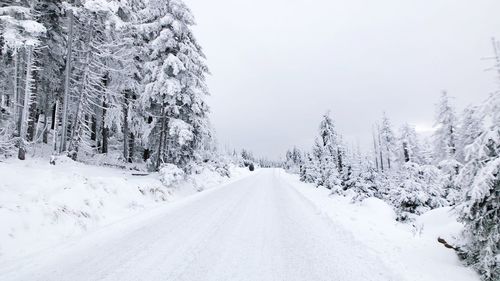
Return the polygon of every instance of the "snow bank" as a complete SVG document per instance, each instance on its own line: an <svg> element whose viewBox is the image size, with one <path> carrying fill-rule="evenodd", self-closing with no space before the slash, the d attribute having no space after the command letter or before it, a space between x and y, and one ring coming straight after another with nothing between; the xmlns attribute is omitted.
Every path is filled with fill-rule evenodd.
<svg viewBox="0 0 500 281"><path fill-rule="evenodd" d="M349 198L337 196L332 196L330 190L323 188L317 188L312 185L300 182L296 175L285 174L286 180L316 208L317 212L329 218L340 227L351 232L360 243L366 245L367 251L374 252L381 258L386 265L408 281L440 281L444 280L465 281L478 281L479 277L474 271L462 265L453 250L448 249L437 242L437 237L443 237L449 242L459 233L462 226L457 222L455 216L450 208L435 209L420 216L414 225L403 224L395 221L396 214L388 204L376 198L369 198L360 203L353 204Z"/></svg>
<svg viewBox="0 0 500 281"><path fill-rule="evenodd" d="M92 166L72 161L63 157L58 159L57 166L50 165L46 159L33 159L22 161L10 159L6 162L0 162L0 261L5 261L21 257L44 249L67 239L138 213L143 210L152 208L160 205L236 179L248 173L246 169L231 168L232 179L221 176L216 172L208 168L201 168L199 173L169 188L165 187L157 173L144 176L133 176L131 171L113 168Z"/></svg>

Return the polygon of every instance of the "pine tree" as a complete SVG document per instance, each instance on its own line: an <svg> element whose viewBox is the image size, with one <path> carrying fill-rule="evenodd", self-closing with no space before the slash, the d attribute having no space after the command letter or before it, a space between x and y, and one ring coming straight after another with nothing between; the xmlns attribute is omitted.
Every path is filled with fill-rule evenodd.
<svg viewBox="0 0 500 281"><path fill-rule="evenodd" d="M443 92L439 103L437 107L436 122L435 121L436 130L433 135L434 141L434 151L436 164L442 171L448 175L448 178L446 186L446 196L452 204L456 201L460 191L454 183L454 179L459 172L461 165L457 160L457 120L454 109L451 105L449 98L446 92Z"/></svg>
<svg viewBox="0 0 500 281"><path fill-rule="evenodd" d="M399 151L399 155L400 162L408 162L421 163L420 157L421 157L420 145L419 144L417 134L414 127L406 123L401 128L400 133L399 144L400 148Z"/></svg>
<svg viewBox="0 0 500 281"><path fill-rule="evenodd" d="M300 177L301 181L309 183L312 183L316 185L320 185L319 180L321 179L321 175L319 169L319 164L316 157L309 153L306 153L305 158L304 167L301 172Z"/></svg>
<svg viewBox="0 0 500 281"><path fill-rule="evenodd" d="M462 202L458 207L461 221L466 225L462 234L466 244L462 248L466 263L476 269L486 281L495 281L500 279L500 262L499 258L500 252L500 178L500 92L495 92L483 105L481 113L489 125L481 130L480 134L465 150L466 163L460 172L457 182L464 191L465 195ZM500 74L500 57L498 53L498 43L494 41L496 56L495 68Z"/></svg>
<svg viewBox="0 0 500 281"><path fill-rule="evenodd" d="M482 119L479 113L477 108L473 106L468 106L470 107L465 108L461 116L460 121L460 125L457 132L457 148L456 159L461 163L465 163L465 153L466 147L474 142L474 141L480 134L483 129L483 124Z"/></svg>
<svg viewBox="0 0 500 281"><path fill-rule="evenodd" d="M320 178L317 182L317 184L336 191L340 188L341 183L340 176L340 172L343 159L342 158L343 155L338 152L340 152L339 139L333 122L328 111L323 117L320 123L319 130L319 135L316 139L313 152L318 168L320 174Z"/></svg>
<svg viewBox="0 0 500 281"><path fill-rule="evenodd" d="M54 123L58 114L55 110L57 100L61 103L62 99L65 60L64 57L66 46L65 36L63 11L64 9L62 2L55 0L38 0L34 6L37 15L37 20L44 25L47 31L40 39L43 47L39 52L37 61L41 70L38 74L38 78L36 88L39 112L43 117L44 128L42 142L48 143L48 137L50 129L54 129L53 133L57 133L57 126L59 125ZM53 121L49 125L49 120Z"/></svg>
<svg viewBox="0 0 500 281"><path fill-rule="evenodd" d="M390 171L390 170L395 168L397 157L397 141L390 121L385 112L382 117L382 123L380 127L380 140L381 162L386 169Z"/></svg>
<svg viewBox="0 0 500 281"><path fill-rule="evenodd" d="M152 150L156 169L162 162L169 162L182 166L195 158L195 152L210 133L207 129L207 114L209 110L204 98L209 93L205 83L205 77L208 73L204 56L190 29L194 22L190 11L183 2L175 0L151 0L139 14L140 30L144 44L144 60L143 77L144 91L140 98L140 102L149 124L147 135L151 134L147 145L148 149Z"/></svg>
<svg viewBox="0 0 500 281"><path fill-rule="evenodd" d="M404 221L411 220L429 210L443 206L447 203L443 198L443 175L436 167L429 165L421 165L411 162L407 162L400 167L397 174L396 181L396 186L390 190L390 196L398 213L398 220Z"/></svg>
<svg viewBox="0 0 500 281"><path fill-rule="evenodd" d="M457 132L457 122L454 109L451 105L447 93L443 92L439 103L437 107L436 119L435 126L437 128L434 134L435 156L436 161L438 162L446 160L455 159L456 150Z"/></svg>

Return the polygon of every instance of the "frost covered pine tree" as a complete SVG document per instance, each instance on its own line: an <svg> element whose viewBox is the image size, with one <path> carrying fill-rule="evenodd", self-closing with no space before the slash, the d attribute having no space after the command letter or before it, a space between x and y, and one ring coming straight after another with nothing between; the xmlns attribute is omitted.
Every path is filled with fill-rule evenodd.
<svg viewBox="0 0 500 281"><path fill-rule="evenodd" d="M339 170L341 169L342 161L342 156L339 152L340 148L339 143L339 138L332 119L329 112L328 112L323 115L319 128L319 135L316 139L313 149L313 152L320 176L316 183L330 189L336 190L340 188L341 183Z"/></svg>
<svg viewBox="0 0 500 281"><path fill-rule="evenodd" d="M320 179L320 175L319 166L316 157L315 157L310 153L306 153L304 156L304 161L303 168L300 173L300 180L307 183L312 183L318 185L318 182L316 182Z"/></svg>
<svg viewBox="0 0 500 281"><path fill-rule="evenodd" d="M190 11L182 1L174 0L151 0L146 2L145 8L139 12L139 31L144 42L144 55L143 79L144 91L140 98L140 104L147 120L148 126L143 136L148 139L147 149L152 152L152 167L157 170L161 163L167 162L182 166L195 159L196 151L209 134L207 123L208 106L205 101L208 90L205 83L205 77L208 73L204 55L193 35L190 27L195 23Z"/></svg>
<svg viewBox="0 0 500 281"><path fill-rule="evenodd" d="M396 175L396 188L390 189L390 197L393 204L396 208L398 215L398 220L404 221L413 220L415 216L420 215L429 210L443 206L447 203L443 198L443 175L439 169L432 165L422 165L412 162L407 162L400 166Z"/></svg>
<svg viewBox="0 0 500 281"><path fill-rule="evenodd" d="M408 162L421 163L421 152L416 131L414 127L406 123L401 127L400 132L399 144L400 148L399 151L399 155L400 162Z"/></svg>
<svg viewBox="0 0 500 281"><path fill-rule="evenodd" d="M437 106L436 115L436 120L435 124L436 130L433 135L434 147L434 159L435 163L442 171L448 175L448 181L446 184L446 196L450 203L454 203L457 199L460 192L458 188L454 183L454 180L459 171L461 165L457 160L457 120L454 109L450 103L450 99L447 93L443 92Z"/></svg>
<svg viewBox="0 0 500 281"><path fill-rule="evenodd" d="M390 121L385 112L384 112L382 117L382 121L379 132L379 137L380 143L379 148L380 150L381 164L386 171L390 171L395 168L397 160L397 140L393 130L392 125Z"/></svg>
<svg viewBox="0 0 500 281"><path fill-rule="evenodd" d="M295 146L292 150L288 150L286 153L285 158L285 168L289 171L293 173L298 173L303 170L302 169L303 163L304 162L302 152L296 147Z"/></svg>
<svg viewBox="0 0 500 281"><path fill-rule="evenodd" d="M456 159L461 163L465 163L465 150L467 146L473 143L476 138L480 135L483 128L483 121L479 111L477 107L473 106L468 106L470 107L465 108L460 118L460 124L458 128L457 135L457 145Z"/></svg>
<svg viewBox="0 0 500 281"><path fill-rule="evenodd" d="M500 279L500 162L500 92L496 91L483 105L481 111L487 127L481 130L480 135L469 145L465 149L465 156L466 162L457 179L465 195L462 199L462 203L458 206L461 221L466 225L463 232L464 244L462 250L466 263L478 271L484 280L491 281L496 281ZM496 69L500 74L500 57L498 53L498 43L494 41L496 56Z"/></svg>

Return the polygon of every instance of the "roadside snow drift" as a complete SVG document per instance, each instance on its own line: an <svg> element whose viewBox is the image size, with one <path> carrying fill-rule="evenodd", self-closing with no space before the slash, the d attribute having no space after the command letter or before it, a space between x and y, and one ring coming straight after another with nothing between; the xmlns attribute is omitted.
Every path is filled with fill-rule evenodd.
<svg viewBox="0 0 500 281"><path fill-rule="evenodd" d="M350 198L331 195L331 191L325 188L317 188L310 184L300 182L297 176L288 174L283 171L282 175L287 181L292 186L298 191L317 208L317 212L327 217L340 227L350 231L359 242L366 245L366 252L373 252L383 260L385 265L409 281L441 281L445 280L462 281L478 281L479 277L474 271L462 265L454 251L446 248L437 242L438 237L444 238L448 241L452 241L462 228L461 224L456 221L456 216L449 207L436 209L421 215L413 225L399 223L395 220L396 215L391 207L381 200L374 198L369 198L357 204L351 202Z"/></svg>
<svg viewBox="0 0 500 281"><path fill-rule="evenodd" d="M155 207L180 197L184 197L221 184L230 180L207 168L202 169L201 173L171 187L164 187L158 173L142 176L133 176L131 171L112 168L91 166L69 160L62 156L55 167L43 159L35 159L20 161L12 159L6 162L0 162L0 261L5 261L30 254L59 243L70 237L76 236L88 231L130 216L146 209ZM244 169L232 168L233 179L246 173Z"/></svg>

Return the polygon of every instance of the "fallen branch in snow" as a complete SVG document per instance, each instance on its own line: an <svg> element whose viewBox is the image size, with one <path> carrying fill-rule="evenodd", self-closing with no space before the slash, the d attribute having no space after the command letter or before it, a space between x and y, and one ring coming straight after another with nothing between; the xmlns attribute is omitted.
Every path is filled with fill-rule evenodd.
<svg viewBox="0 0 500 281"><path fill-rule="evenodd" d="M453 245L448 244L448 242L444 239L440 237L438 237L437 241L442 244L447 248L452 249L458 252L461 252L460 248L452 246Z"/></svg>

